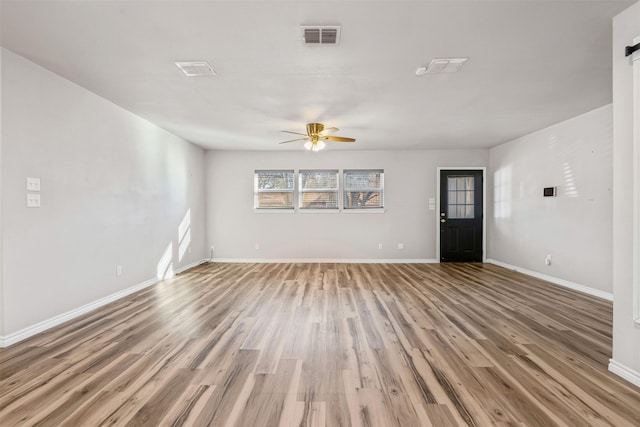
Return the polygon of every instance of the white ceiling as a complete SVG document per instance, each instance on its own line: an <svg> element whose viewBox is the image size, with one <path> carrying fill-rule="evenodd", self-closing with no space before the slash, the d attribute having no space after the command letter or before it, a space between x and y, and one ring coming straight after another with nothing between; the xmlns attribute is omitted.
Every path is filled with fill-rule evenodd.
<svg viewBox="0 0 640 427"><path fill-rule="evenodd" d="M208 149L278 150L303 148L295 144L277 145L292 137L279 130L303 131L306 122L316 121L342 129L336 134L357 138L356 144L332 144L328 149L430 149L490 147L575 116L611 102L611 18L634 1L300 1L2 1L1 45L182 137ZM337 46L309 47L301 44L300 25L342 25L341 43ZM470 57L459 73L415 76L416 69L442 57ZM216 77L186 78L175 65L174 61L207 60L217 72Z"/></svg>

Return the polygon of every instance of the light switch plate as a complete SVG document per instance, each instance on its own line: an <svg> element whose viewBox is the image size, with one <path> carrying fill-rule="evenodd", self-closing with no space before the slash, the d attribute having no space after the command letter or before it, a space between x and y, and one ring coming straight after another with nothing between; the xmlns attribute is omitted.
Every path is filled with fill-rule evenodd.
<svg viewBox="0 0 640 427"><path fill-rule="evenodd" d="M436 203L435 202L435 198L429 198L428 201L428 206L429 210L435 210Z"/></svg>
<svg viewBox="0 0 640 427"><path fill-rule="evenodd" d="M26 190L29 191L40 191L41 187L41 183L40 178L31 177L27 177L26 180Z"/></svg>
<svg viewBox="0 0 640 427"><path fill-rule="evenodd" d="M38 208L42 205L41 204L40 194L27 194L26 197L26 206L29 208Z"/></svg>

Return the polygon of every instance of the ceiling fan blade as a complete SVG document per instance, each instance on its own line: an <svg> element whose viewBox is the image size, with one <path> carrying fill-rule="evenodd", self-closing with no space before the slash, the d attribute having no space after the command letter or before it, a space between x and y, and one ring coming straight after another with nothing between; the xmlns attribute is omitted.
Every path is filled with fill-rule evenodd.
<svg viewBox="0 0 640 427"><path fill-rule="evenodd" d="M310 139L307 137L305 138L295 139L281 142L278 144L281 144L293 142L300 141L307 141Z"/></svg>
<svg viewBox="0 0 640 427"><path fill-rule="evenodd" d="M328 140L334 142L354 142L357 141L353 138L344 137L336 136L322 136L321 139Z"/></svg>
<svg viewBox="0 0 640 427"><path fill-rule="evenodd" d="M282 130L282 132L287 133L299 135L305 136L309 136L308 135L304 133L300 133L291 131Z"/></svg>
<svg viewBox="0 0 640 427"><path fill-rule="evenodd" d="M325 128L321 133L320 131L320 135L325 136L331 135L337 132L339 129L335 127L331 127L329 128Z"/></svg>

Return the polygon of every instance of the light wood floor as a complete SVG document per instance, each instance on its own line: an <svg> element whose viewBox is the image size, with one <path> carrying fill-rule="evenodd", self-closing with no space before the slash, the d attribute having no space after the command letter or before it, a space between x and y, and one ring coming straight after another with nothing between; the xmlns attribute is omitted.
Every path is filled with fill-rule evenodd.
<svg viewBox="0 0 640 427"><path fill-rule="evenodd" d="M370 264L206 264L0 352L0 426L190 425L195 426L481 426L640 426L640 391L605 370L611 353L611 303L577 293L491 265L475 264L376 265Z"/></svg>

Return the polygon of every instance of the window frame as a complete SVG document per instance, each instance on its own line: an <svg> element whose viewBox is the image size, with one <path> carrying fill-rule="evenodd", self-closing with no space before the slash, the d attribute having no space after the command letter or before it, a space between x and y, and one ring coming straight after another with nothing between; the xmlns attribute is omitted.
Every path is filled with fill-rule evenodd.
<svg viewBox="0 0 640 427"><path fill-rule="evenodd" d="M301 169L297 171L297 203L296 207L299 212L311 212L315 211L328 212L339 212L341 207L340 204L340 192L341 190L339 169ZM303 176L310 173L330 173L335 176L336 183L335 188L331 187L304 188L302 182ZM335 194L335 206L325 207L314 206L310 207L303 207L303 198L305 193L320 193Z"/></svg>
<svg viewBox="0 0 640 427"><path fill-rule="evenodd" d="M447 179L447 217L450 219L475 219L475 193L474 189L475 183L475 177L459 176L449 176ZM460 179L464 179L463 188L460 188ZM452 180L455 180L455 188L451 188ZM455 208L455 212L451 211L453 206ZM455 201L451 201L453 194ZM465 208L461 211L464 213L461 213L460 208Z"/></svg>
<svg viewBox="0 0 640 427"><path fill-rule="evenodd" d="M385 208L385 199L384 195L385 191L384 173L384 169L343 169L343 187L342 191L343 193L343 210L346 212L362 212L366 211L371 212L383 212ZM380 192L381 206L349 206L347 202L348 193L359 192L363 192L362 190L370 192ZM363 175L366 173L376 173L380 174L380 187L360 187L352 189L348 187L348 175L353 174L359 174Z"/></svg>
<svg viewBox="0 0 640 427"><path fill-rule="evenodd" d="M254 170L254 209L257 211L274 211L295 212L296 187L296 174L294 169L261 169L259 170ZM292 185L291 189L284 188L266 189L262 189L258 188L259 177L261 173L270 173L274 174L281 173L291 173ZM283 207L271 206L259 206L260 194L265 194L268 193L291 193L291 205L281 206Z"/></svg>

